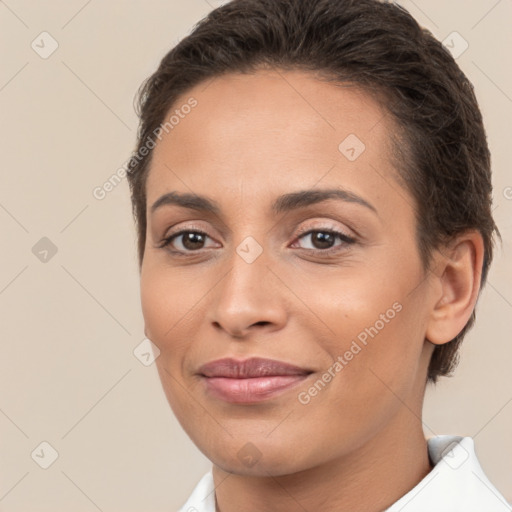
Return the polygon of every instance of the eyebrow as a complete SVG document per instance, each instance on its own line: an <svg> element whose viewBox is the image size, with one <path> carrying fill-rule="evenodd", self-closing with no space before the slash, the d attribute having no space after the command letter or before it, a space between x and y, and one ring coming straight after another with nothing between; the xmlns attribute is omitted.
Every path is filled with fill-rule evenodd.
<svg viewBox="0 0 512 512"><path fill-rule="evenodd" d="M365 207L378 215L376 208L366 200L354 193L341 188L329 189L302 190L285 194L278 197L273 203L271 208L274 214L278 214L301 208L331 199L336 199L346 202L358 204ZM221 209L217 202L205 196L189 193L180 193L173 191L163 195L155 201L151 207L151 214L159 208L166 205L175 205L200 212L211 213L217 215L221 215Z"/></svg>

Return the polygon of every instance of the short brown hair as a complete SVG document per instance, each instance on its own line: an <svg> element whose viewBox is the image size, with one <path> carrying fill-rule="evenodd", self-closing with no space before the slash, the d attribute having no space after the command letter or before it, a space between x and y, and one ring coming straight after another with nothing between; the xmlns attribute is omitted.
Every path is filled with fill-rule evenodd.
<svg viewBox="0 0 512 512"><path fill-rule="evenodd" d="M138 94L137 113L140 118L137 148L129 162L128 173L134 216L137 224L139 265L142 265L146 236L146 182L152 150L141 157L140 151L153 137L178 97L199 83L226 73L250 73L264 67L310 71L336 83L351 83L386 97L385 107L392 115L398 130L392 137L399 177L416 200L417 240L425 270L429 269L432 251L466 230L478 229L484 240L484 259L481 277L481 287L485 282L493 254L494 235L499 233L492 216L492 189L489 151L481 115L472 85L446 49L428 30L421 28L407 11L394 3L368 0L234 0L211 12L195 26L193 31L165 55L155 73L142 84ZM450 374L456 366L459 345L476 318L474 310L468 323L452 341L435 347L428 371L428 381L436 382L438 376Z"/></svg>

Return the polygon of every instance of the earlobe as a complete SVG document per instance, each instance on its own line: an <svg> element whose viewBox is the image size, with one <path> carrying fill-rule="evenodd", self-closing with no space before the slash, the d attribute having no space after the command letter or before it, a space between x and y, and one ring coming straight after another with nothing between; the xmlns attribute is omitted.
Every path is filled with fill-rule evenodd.
<svg viewBox="0 0 512 512"><path fill-rule="evenodd" d="M484 250L483 238L478 231L469 231L459 236L439 253L438 271L434 278L439 286L434 287L441 292L433 299L433 304L425 335L427 340L436 345L447 343L456 337L462 330L470 318L476 304L479 293Z"/></svg>

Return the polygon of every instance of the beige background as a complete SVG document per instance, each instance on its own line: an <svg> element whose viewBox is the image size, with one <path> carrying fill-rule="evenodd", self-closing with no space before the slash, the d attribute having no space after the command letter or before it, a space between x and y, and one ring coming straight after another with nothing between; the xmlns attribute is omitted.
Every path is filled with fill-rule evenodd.
<svg viewBox="0 0 512 512"><path fill-rule="evenodd" d="M132 100L140 82L154 70L163 54L218 2L202 0L115 1L53 0L45 2L9 0L0 3L0 29L2 44L0 79L1 136L0 215L1 236L0 297L1 325L0 390L0 511L176 511L210 465L185 435L173 417L162 392L154 365L145 367L132 353L144 337L139 297L135 239L126 180L100 201L91 194L125 163L134 145L137 123ZM439 0L403 0L402 4L441 40L457 30L470 46L457 60L474 83L485 119L494 163L495 215L504 239L479 304L477 325L465 342L460 366L454 378L445 380L428 394L424 416L426 435L446 433L473 436L484 471L507 499L512 502L512 391L510 367L512 358L512 285L511 262L512 177L509 154L512 112L511 35L512 4L510 0L449 1ZM34 39L40 53L51 48L49 40L37 36L45 30L58 42L58 49L45 60L30 47ZM47 470L36 464L50 460L50 449L38 446L46 440L60 455ZM46 236L58 249L44 258L44 245L33 247Z"/></svg>

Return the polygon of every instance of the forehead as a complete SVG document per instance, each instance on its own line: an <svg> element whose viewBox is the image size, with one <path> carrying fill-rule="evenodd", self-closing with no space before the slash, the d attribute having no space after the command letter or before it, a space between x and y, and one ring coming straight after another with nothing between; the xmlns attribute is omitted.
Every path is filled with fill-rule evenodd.
<svg viewBox="0 0 512 512"><path fill-rule="evenodd" d="M268 193L272 190L289 189L292 183L303 188L311 188L321 180L323 185L339 185L341 181L357 189L358 182L365 181L365 188L375 188L382 184L375 171L389 173L394 171L388 157L391 126L386 111L372 96L351 84L335 84L320 80L310 73L299 71L262 70L251 74L228 74L200 84L183 94L174 104L164 119L173 119L172 127L163 131L154 151L147 183L148 204L170 188L199 193L237 191ZM194 108L183 107L194 103Z"/></svg>

